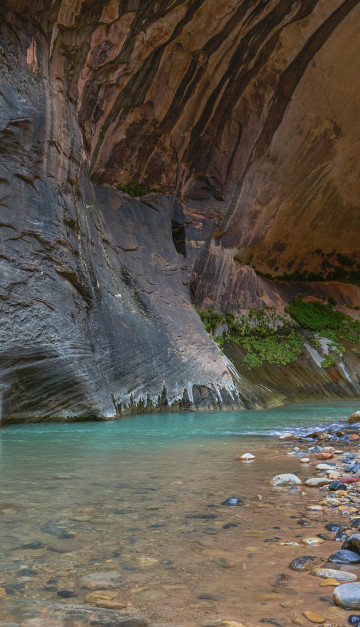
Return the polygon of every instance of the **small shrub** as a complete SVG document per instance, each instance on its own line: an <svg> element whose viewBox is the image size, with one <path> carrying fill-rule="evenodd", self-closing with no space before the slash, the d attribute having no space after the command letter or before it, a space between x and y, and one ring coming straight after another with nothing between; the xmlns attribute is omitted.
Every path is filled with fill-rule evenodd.
<svg viewBox="0 0 360 627"><path fill-rule="evenodd" d="M330 354L329 353L321 363L321 366L326 369L327 368L332 366L335 364L335 360L333 355Z"/></svg>
<svg viewBox="0 0 360 627"><path fill-rule="evenodd" d="M119 184L116 187L117 189L125 193L129 194L130 197L140 197L146 195L150 193L160 193L160 189L155 187L145 188L140 185L136 183L126 184L127 185Z"/></svg>
<svg viewBox="0 0 360 627"><path fill-rule="evenodd" d="M330 305L325 305L321 303L305 301L300 297L296 297L289 305L286 310L302 327L311 331L320 332L325 329L340 330L346 317L342 312L334 311Z"/></svg>

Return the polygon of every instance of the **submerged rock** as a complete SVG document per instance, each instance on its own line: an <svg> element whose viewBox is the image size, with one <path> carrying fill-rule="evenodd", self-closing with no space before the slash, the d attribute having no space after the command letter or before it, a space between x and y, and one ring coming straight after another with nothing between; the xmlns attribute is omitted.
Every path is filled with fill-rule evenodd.
<svg viewBox="0 0 360 627"><path fill-rule="evenodd" d="M244 501L238 497L229 497L229 498L222 502L221 504L227 506L239 506L244 505Z"/></svg>
<svg viewBox="0 0 360 627"><path fill-rule="evenodd" d="M302 556L295 559L289 564L289 568L296 571L306 571L310 570L315 566L324 562L324 559L317 556Z"/></svg>
<svg viewBox="0 0 360 627"><path fill-rule="evenodd" d="M110 571L103 571L95 572L85 576L80 579L80 587L83 588L93 590L110 589L117 588L124 585L125 581L122 575L117 571L114 570Z"/></svg>
<svg viewBox="0 0 360 627"><path fill-rule="evenodd" d="M320 624L325 622L325 617L323 617L323 616L310 611L304 611L303 614L307 619L308 621L316 624Z"/></svg>

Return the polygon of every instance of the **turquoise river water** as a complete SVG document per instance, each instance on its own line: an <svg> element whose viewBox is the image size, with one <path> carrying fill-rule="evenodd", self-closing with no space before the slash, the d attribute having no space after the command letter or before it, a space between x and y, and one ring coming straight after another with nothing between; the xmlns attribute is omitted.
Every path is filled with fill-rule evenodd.
<svg viewBox="0 0 360 627"><path fill-rule="evenodd" d="M89 624L85 608L106 608L111 616L122 612L142 615L151 623L192 626L210 624L223 619L241 622L248 627L260 626L268 616L282 625L294 624L294 616L306 609L325 612L330 606L327 590L314 586L314 578L293 581L283 593L274 592L272 578L282 572L290 573L287 567L292 558L310 552L288 544L298 538L324 531L325 518L312 518L311 523L317 529L307 530L297 524L309 501L302 491L274 490L269 487L270 478L281 472L295 472L304 479L309 472L293 457L285 456L288 445L279 443L277 436L287 431L305 433L317 426L343 422L350 413L359 409L359 402L302 404L270 410L221 413L190 413L137 416L110 422L54 423L4 426L0 431L0 620L27 627L57 627ZM85 575L115 570L121 582L116 588L100 592L84 586ZM236 495L244 501L244 506L233 508L222 505L223 500ZM256 455L255 463L245 464L235 458L248 451ZM77 606L77 618L69 619L64 609ZM98 617L97 625L115 625Z"/></svg>

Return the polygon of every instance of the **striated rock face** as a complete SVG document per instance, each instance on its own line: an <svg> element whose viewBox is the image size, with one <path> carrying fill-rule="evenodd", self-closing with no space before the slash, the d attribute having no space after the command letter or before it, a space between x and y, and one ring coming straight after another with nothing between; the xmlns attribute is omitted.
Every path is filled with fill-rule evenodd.
<svg viewBox="0 0 360 627"><path fill-rule="evenodd" d="M253 403L253 385L232 377L227 362L204 331L190 300L224 310L273 304L281 308L299 286L260 278L253 269L275 276L306 272L330 278L357 276L360 179L357 150L359 142L357 70L360 58L360 6L358 0L252 0L244 3L237 0L38 0L3 0L0 9L0 249L1 293L0 387L4 421L94 416L99 418L162 407L241 406ZM308 283L300 289L339 295L342 303L360 304L360 289L350 285ZM131 183L159 191L134 200L115 187Z"/></svg>

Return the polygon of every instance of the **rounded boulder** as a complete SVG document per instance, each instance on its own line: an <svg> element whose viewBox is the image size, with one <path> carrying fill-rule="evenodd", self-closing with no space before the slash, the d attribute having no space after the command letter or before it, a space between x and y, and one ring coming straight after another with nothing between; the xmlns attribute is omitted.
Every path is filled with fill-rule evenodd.
<svg viewBox="0 0 360 627"><path fill-rule="evenodd" d="M339 585L335 588L333 592L333 596L335 604L345 609L360 609L360 583L347 583Z"/></svg>

